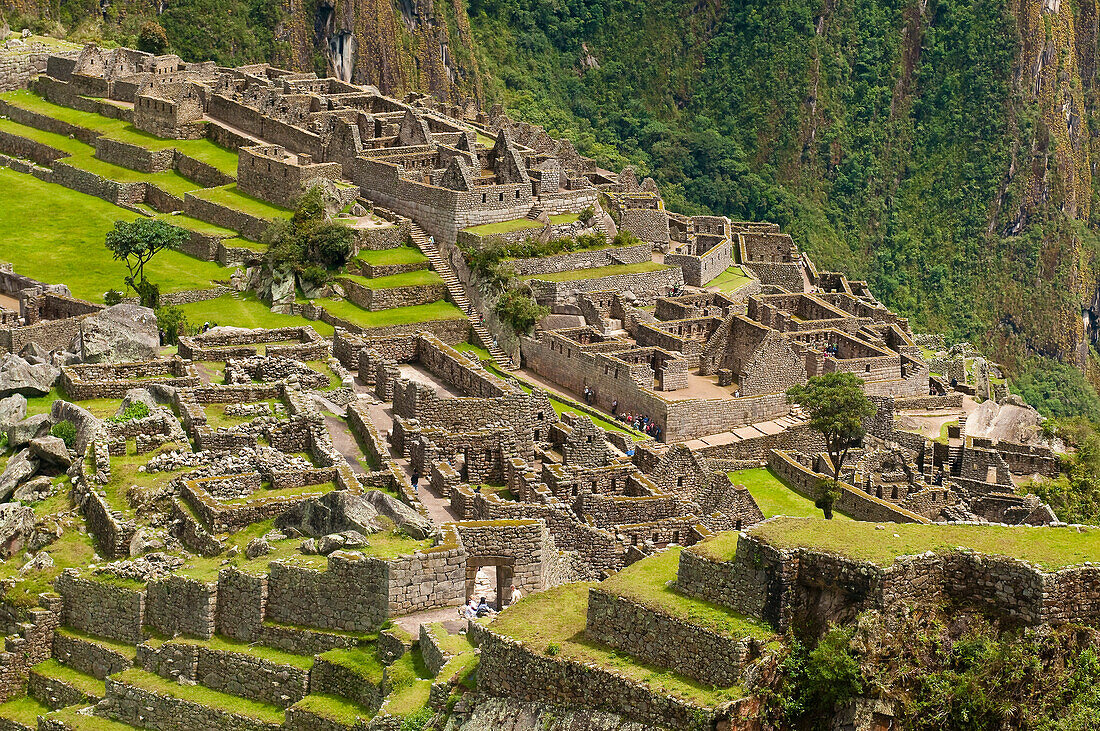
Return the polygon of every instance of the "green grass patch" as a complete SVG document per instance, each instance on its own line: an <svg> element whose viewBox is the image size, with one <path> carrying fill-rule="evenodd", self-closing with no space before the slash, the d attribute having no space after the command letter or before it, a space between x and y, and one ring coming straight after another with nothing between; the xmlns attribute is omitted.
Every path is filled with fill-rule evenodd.
<svg viewBox="0 0 1100 731"><path fill-rule="evenodd" d="M383 678L383 666L378 657L374 646L370 645L344 649L340 648L327 651L319 655L320 659L348 670L371 685L381 685Z"/></svg>
<svg viewBox="0 0 1100 731"><path fill-rule="evenodd" d="M739 265L733 265L725 270L714 279L707 283L706 287L716 287L722 292L729 293L737 290L753 281L753 278L748 276Z"/></svg>
<svg viewBox="0 0 1100 731"><path fill-rule="evenodd" d="M237 232L230 229L215 225L202 220L181 214L175 215L164 213L155 213L154 218L177 227L211 236L222 236L227 240L236 238Z"/></svg>
<svg viewBox="0 0 1100 731"><path fill-rule="evenodd" d="M408 246L402 246L391 249L375 250L361 250L354 260L373 266L415 264L428 261L427 257L418 249Z"/></svg>
<svg viewBox="0 0 1100 731"><path fill-rule="evenodd" d="M50 658L36 665L32 669L39 674L65 683L77 689L90 697L104 698L105 694L105 683L88 674L83 673L61 663L54 659Z"/></svg>
<svg viewBox="0 0 1100 731"><path fill-rule="evenodd" d="M369 720L374 714L370 711L346 699L336 696L317 693L310 693L291 707L306 711L334 723L350 728L360 719Z"/></svg>
<svg viewBox="0 0 1100 731"><path fill-rule="evenodd" d="M642 262L636 264L614 265L547 274L541 274L524 277L524 279L557 282L576 281L601 278L605 277L658 271L673 268L656 262Z"/></svg>
<svg viewBox="0 0 1100 731"><path fill-rule="evenodd" d="M339 301L328 299L318 299L313 301L334 316L348 321L365 328L405 325L441 320L465 319L465 314L458 308L444 299L434 303L374 311L367 311L348 301Z"/></svg>
<svg viewBox="0 0 1100 731"><path fill-rule="evenodd" d="M284 722L284 711L276 706L212 690L201 685L183 686L154 674L133 667L111 677L115 680L126 683L156 694L201 704L223 711L248 717L268 723L280 725Z"/></svg>
<svg viewBox="0 0 1100 731"><path fill-rule="evenodd" d="M576 213L567 213L563 214L551 215L548 217L551 224L557 225L573 223L579 220L580 216Z"/></svg>
<svg viewBox="0 0 1100 731"><path fill-rule="evenodd" d="M774 635L764 623L722 606L682 595L672 587L676 580L681 548L674 548L637 562L615 574L603 582L598 587L614 595L624 597L662 613L685 620L732 639L751 637L766 641Z"/></svg>
<svg viewBox="0 0 1100 731"><path fill-rule="evenodd" d="M44 715L50 712L49 708L28 696L20 696L0 704L0 717L23 725L36 730L38 726L37 719L39 715Z"/></svg>
<svg viewBox="0 0 1100 731"><path fill-rule="evenodd" d="M279 649L258 644L250 644L238 641L220 635L216 635L208 640L188 638L177 638L167 644L182 644L199 646L223 652L247 655L276 664L290 666L308 671L313 666L313 657L309 655L294 654Z"/></svg>
<svg viewBox="0 0 1100 731"><path fill-rule="evenodd" d="M66 283L76 297L102 303L102 294L109 289L122 289L126 272L124 264L115 261L102 242L116 220L133 221L138 215L99 199L4 168L0 168L0 230L20 233L0 238L0 260L13 262L18 273L49 283ZM228 280L231 271L213 262L206 262L175 251L166 251L156 256L145 268L148 278L160 286L162 293L210 287L214 280Z"/></svg>
<svg viewBox="0 0 1100 731"><path fill-rule="evenodd" d="M403 688L396 690L388 696L388 701L385 707L385 712L391 716L402 717L411 716L427 706L430 694L432 682L426 679L420 679Z"/></svg>
<svg viewBox="0 0 1100 731"><path fill-rule="evenodd" d="M246 328L280 328L307 325L313 327L321 336L330 337L335 330L332 326L320 321L311 321L298 316L274 313L256 297L254 293L227 295L215 299L192 303L181 306L189 322L194 326L207 322Z"/></svg>
<svg viewBox="0 0 1100 731"><path fill-rule="evenodd" d="M474 648L466 634L450 634L441 623L434 623L428 626L437 643L444 653L449 655L454 656L464 653L472 652Z"/></svg>
<svg viewBox="0 0 1100 731"><path fill-rule="evenodd" d="M496 223L486 224L470 227L464 230L479 236L488 236L496 234L502 234L524 230L529 230L542 229L544 225L536 221L524 218Z"/></svg>
<svg viewBox="0 0 1100 731"><path fill-rule="evenodd" d="M715 689L666 670L646 665L622 653L615 652L588 639L585 634L588 589L596 584L575 582L522 598L519 603L504 610L488 627L494 631L522 642L534 652L584 663L592 663L627 677L659 694L671 695L707 706L742 697L744 692L738 687Z"/></svg>
<svg viewBox="0 0 1100 731"><path fill-rule="evenodd" d="M732 484L741 485L747 488L766 518L778 515L787 515L797 517L823 517L822 511L810 500L791 489L769 468L756 468L727 473ZM837 520L850 520L851 519L834 511Z"/></svg>
<svg viewBox="0 0 1100 731"><path fill-rule="evenodd" d="M121 641L92 635L75 629L70 627L61 627L55 631L65 637L77 639L103 647L123 655L131 659L135 658L137 650L135 646Z"/></svg>
<svg viewBox="0 0 1100 731"><path fill-rule="evenodd" d="M413 271L373 278L368 278L360 275L348 274L339 276L343 279L348 279L369 289L376 290L390 289L399 287L416 286L443 285L443 278L432 270L416 270Z"/></svg>
<svg viewBox="0 0 1100 731"><path fill-rule="evenodd" d="M76 707L68 707L50 713L49 718L62 722L67 726L75 731L134 731L135 727L98 716L77 712L81 710Z"/></svg>
<svg viewBox="0 0 1100 731"><path fill-rule="evenodd" d="M15 583L2 595L5 602L18 607L29 608L39 605L38 595L52 590L52 583L65 568L81 568L92 562L96 556L94 537L86 532L81 533L78 528L84 525L82 518L72 516L61 521L64 528L63 534L42 551L50 555L54 562L52 567L20 574L18 570L23 561L12 558L0 564L0 577L13 579ZM64 494L52 497L49 501L68 509L67 488ZM43 516L36 506L36 516L41 520Z"/></svg>
<svg viewBox="0 0 1100 731"><path fill-rule="evenodd" d="M1051 571L1088 562L1100 561L1100 529L1089 528L976 525L906 524L859 522L846 523L841 531L824 519L797 518L781 518L750 529L750 533L779 548L804 546L888 567L897 556L913 555L931 551L939 553L965 549L985 554L1021 559Z"/></svg>
<svg viewBox="0 0 1100 731"><path fill-rule="evenodd" d="M195 197L261 218L271 220L279 218L289 218L291 211L254 197L240 191L235 183L224 186L205 189L194 193Z"/></svg>

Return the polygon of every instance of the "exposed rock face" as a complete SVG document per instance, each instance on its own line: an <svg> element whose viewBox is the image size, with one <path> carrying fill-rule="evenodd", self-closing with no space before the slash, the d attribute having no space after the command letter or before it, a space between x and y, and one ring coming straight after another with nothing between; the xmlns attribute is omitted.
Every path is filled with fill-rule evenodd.
<svg viewBox="0 0 1100 731"><path fill-rule="evenodd" d="M11 497L12 500L25 503L42 500L50 496L53 492L54 487L52 478L47 476L39 476L31 479L25 482L17 488Z"/></svg>
<svg viewBox="0 0 1100 731"><path fill-rule="evenodd" d="M264 538L253 538L248 544L245 550L245 557L250 560L269 553L273 550L270 545Z"/></svg>
<svg viewBox="0 0 1100 731"><path fill-rule="evenodd" d="M32 439L29 444L30 453L42 461L64 468L71 466L71 460L68 449L62 439L52 436L45 436Z"/></svg>
<svg viewBox="0 0 1100 731"><path fill-rule="evenodd" d="M37 437L45 435L50 429L51 420L49 415L40 414L29 417L8 427L5 431L8 438L8 448L16 449L24 446Z"/></svg>
<svg viewBox="0 0 1100 731"><path fill-rule="evenodd" d="M23 420L26 416L27 402L25 397L20 394L16 394L0 400L0 427L4 427Z"/></svg>
<svg viewBox="0 0 1100 731"><path fill-rule="evenodd" d="M406 504L380 491L375 490L367 492L365 497L378 513L392 520L396 527L403 530L412 537L418 539L425 539L433 532L434 527L430 520Z"/></svg>
<svg viewBox="0 0 1100 731"><path fill-rule="evenodd" d="M34 531L35 517L33 509L14 503L0 504L0 557L9 558L21 550Z"/></svg>
<svg viewBox="0 0 1100 731"><path fill-rule="evenodd" d="M77 432L74 450L79 454L83 454L88 445L92 441L101 424L100 420L85 409L77 405L61 400L53 402L51 410L51 420L55 423L66 420L74 424Z"/></svg>
<svg viewBox="0 0 1100 731"><path fill-rule="evenodd" d="M10 458L4 471L0 476L0 502L5 502L10 499L16 488L23 482L32 476L38 468L38 460L32 456L29 449L25 449Z"/></svg>
<svg viewBox="0 0 1100 731"><path fill-rule="evenodd" d="M9 396L13 394L21 394L25 396L38 396L48 394L61 372L49 363L32 364L18 356L8 354L0 364L0 396Z"/></svg>
<svg viewBox="0 0 1100 731"><path fill-rule="evenodd" d="M356 530L365 535L376 532L382 528L378 522L379 512L365 496L341 491L334 491L320 497L302 503L287 511L276 520L276 524L279 528L292 529L305 536L319 537L342 532L348 530Z"/></svg>
<svg viewBox="0 0 1100 731"><path fill-rule="evenodd" d="M129 390L125 395L115 415L120 416L129 408L137 403L142 403L152 412L157 408L157 401L148 389L139 388Z"/></svg>
<svg viewBox="0 0 1100 731"><path fill-rule="evenodd" d="M153 360L157 357L159 348L159 336L155 314L151 309L131 304L120 304L108 308L82 321L80 326L81 352L82 360L86 363L129 362Z"/></svg>

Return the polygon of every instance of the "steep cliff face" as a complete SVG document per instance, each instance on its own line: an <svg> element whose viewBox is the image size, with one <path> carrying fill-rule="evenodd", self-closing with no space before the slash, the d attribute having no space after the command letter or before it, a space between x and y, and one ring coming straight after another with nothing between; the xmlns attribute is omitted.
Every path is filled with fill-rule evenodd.
<svg viewBox="0 0 1100 731"><path fill-rule="evenodd" d="M291 63L296 68L311 69L357 83L375 85L384 93L396 95L409 91L428 92L450 103L483 100L476 62L470 50L474 44L463 0L371 0L290 0L285 4L286 34L291 50Z"/></svg>

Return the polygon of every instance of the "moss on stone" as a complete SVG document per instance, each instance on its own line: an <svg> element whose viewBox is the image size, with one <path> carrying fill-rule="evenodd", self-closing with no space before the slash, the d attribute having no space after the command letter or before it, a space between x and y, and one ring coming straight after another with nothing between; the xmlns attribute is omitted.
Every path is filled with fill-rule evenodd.
<svg viewBox="0 0 1100 731"><path fill-rule="evenodd" d="M113 680L137 687L160 696L165 696L206 706L225 712L253 718L267 723L280 724L284 723L284 711L277 706L213 690L200 685L185 686L137 668L132 668L112 676Z"/></svg>

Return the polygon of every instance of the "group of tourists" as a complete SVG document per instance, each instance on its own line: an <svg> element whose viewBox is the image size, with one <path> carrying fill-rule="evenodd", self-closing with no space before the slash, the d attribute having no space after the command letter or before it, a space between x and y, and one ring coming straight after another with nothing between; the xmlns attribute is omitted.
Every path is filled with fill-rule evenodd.
<svg viewBox="0 0 1100 731"><path fill-rule="evenodd" d="M611 412L614 417L621 422L658 440L662 431L660 426L647 415L638 414L634 414L628 411L622 413L618 413L618 402L616 399L612 404Z"/></svg>
<svg viewBox="0 0 1100 731"><path fill-rule="evenodd" d="M484 596L476 598L471 597L468 603L462 607L461 612L462 616L466 619L475 619L483 617L490 617L497 614L497 610L490 606ZM522 592L514 584L509 587L510 595L509 606L516 604L522 598Z"/></svg>

